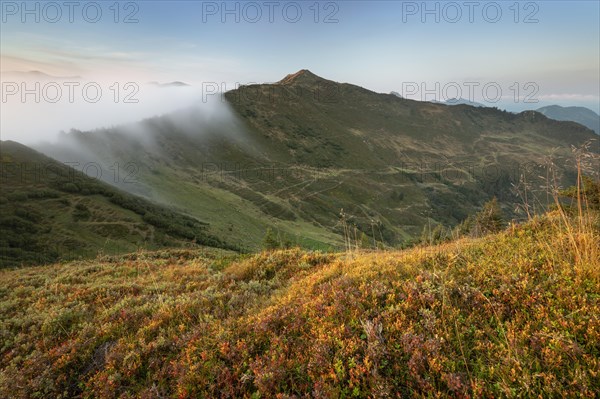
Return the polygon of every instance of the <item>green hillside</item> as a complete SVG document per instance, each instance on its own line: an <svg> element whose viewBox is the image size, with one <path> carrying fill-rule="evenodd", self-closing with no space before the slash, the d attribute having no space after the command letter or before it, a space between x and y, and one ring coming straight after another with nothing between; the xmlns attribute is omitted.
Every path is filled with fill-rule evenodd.
<svg viewBox="0 0 600 399"><path fill-rule="evenodd" d="M45 156L23 145L9 141L2 141L0 145L0 232L0 267L37 264L73 259L95 257L100 253L108 254L134 252L139 248L154 249L166 247L193 247L200 245L224 247L225 243L210 234L208 225L194 218L123 192ZM93 169L89 170L90 175L97 172Z"/></svg>
<svg viewBox="0 0 600 399"><path fill-rule="evenodd" d="M349 225L357 236L365 235L378 245L398 247L409 244L420 236L425 226L455 226L493 197L497 197L507 218L524 217L513 211L524 199L514 194L522 184L530 191L529 206L539 209L546 201L547 166L552 163L559 184L573 184L576 169L571 162L571 146L578 147L598 136L577 123L554 121L530 110L517 115L492 108L476 108L463 105L449 106L403 99L393 95L376 93L354 85L329 81L303 70L273 84L243 86L226 94L221 113L207 115L196 108L146 120L137 125L89 132L73 132L62 137L60 145L43 149L59 160L93 160L107 165L133 163L138 168L140 185L127 188L156 201L174 205L211 224L212 233L250 250L257 249L268 227L295 244L314 249L343 248L344 225ZM589 148L598 153L598 141Z"/></svg>
<svg viewBox="0 0 600 399"><path fill-rule="evenodd" d="M496 234L403 251L351 252L332 254L294 250L270 252L241 257L196 250L164 251L38 267L0 271L1 310L0 315L0 396L14 398L167 398L416 397L595 397L600 389L600 246L599 220L571 218L557 211Z"/></svg>

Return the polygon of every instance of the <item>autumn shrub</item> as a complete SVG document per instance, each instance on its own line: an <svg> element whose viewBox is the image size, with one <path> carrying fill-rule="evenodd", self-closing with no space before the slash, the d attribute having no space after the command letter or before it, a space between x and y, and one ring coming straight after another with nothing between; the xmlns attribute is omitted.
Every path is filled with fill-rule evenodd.
<svg viewBox="0 0 600 399"><path fill-rule="evenodd" d="M600 243L600 232L596 227L577 232L575 247L560 212L556 211L502 231L479 238L469 237L408 250L331 254L292 249L240 256L227 253L193 250L151 252L45 266L0 271L0 397L105 398L171 398L413 397L420 398L491 397L596 397L600 389L600 291L598 258L578 258L577 248Z"/></svg>

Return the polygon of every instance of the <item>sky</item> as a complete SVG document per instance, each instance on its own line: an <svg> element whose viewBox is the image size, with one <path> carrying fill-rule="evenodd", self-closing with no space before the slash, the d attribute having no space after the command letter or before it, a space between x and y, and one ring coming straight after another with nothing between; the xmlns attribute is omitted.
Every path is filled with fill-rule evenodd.
<svg viewBox="0 0 600 399"><path fill-rule="evenodd" d="M1 2L0 67L2 74L2 107L15 115L43 107L59 121L51 129L87 128L102 123L106 118L91 119L88 124L61 116L61 112L82 114L85 110L69 103L70 108L39 104L52 95L43 92L39 103L33 94L22 98L21 82L30 78L14 72L40 71L55 78L65 98L64 78L77 78L81 83L98 82L108 103L122 102L124 96L135 91L128 83L136 84L138 98L149 106L137 105L136 112L114 110L114 114L129 114L129 118L164 112L182 105L179 96L145 90L149 81L167 82L181 81L191 85L201 94L210 86L230 90L238 84L274 82L301 69L308 69L319 76L336 81L353 83L384 94L395 91L410 99L443 101L456 96L516 112L551 104L584 106L600 112L600 5L599 1L372 1L227 1L109 1ZM18 133L19 118L14 119L0 131L4 138ZM82 96L80 86L75 88L75 97Z"/></svg>

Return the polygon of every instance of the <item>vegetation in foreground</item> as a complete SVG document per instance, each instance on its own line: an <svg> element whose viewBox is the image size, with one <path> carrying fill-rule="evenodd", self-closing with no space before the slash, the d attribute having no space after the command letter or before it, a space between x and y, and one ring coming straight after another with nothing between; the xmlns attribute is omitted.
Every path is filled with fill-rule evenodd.
<svg viewBox="0 0 600 399"><path fill-rule="evenodd" d="M329 254L292 249L245 256L186 250L149 253L47 266L0 271L0 355L0 396L15 398L105 398L318 397L595 397L600 390L600 230L597 220L588 215L571 218L559 210L496 234L396 252L356 252Z"/></svg>

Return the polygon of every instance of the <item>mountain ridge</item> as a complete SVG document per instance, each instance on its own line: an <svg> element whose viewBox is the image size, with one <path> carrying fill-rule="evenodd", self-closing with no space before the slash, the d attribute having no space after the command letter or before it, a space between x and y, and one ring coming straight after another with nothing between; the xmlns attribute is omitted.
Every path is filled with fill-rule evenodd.
<svg viewBox="0 0 600 399"><path fill-rule="evenodd" d="M307 70L300 70L275 83L253 84L225 93L223 107L228 110L226 119L208 123L195 109L177 116L155 117L138 124L135 130L143 132L143 140L120 128L68 135L61 149L48 147L44 150L58 159L77 159L84 153L95 154L96 158L122 162L131 161L140 167L140 178L146 197L166 204L170 203L211 224L217 236L228 237L251 249L259 248L262 235L270 228L308 248L338 248L343 244L344 222L356 226L357 232L384 246L408 245L420 236L426 225L454 226L495 195L509 217L516 217L514 188L525 170L535 182L549 154L553 154L561 181L567 184L575 177L575 169L568 162L571 146L580 146L597 136L587 128L572 122L554 121L537 112L510 113L493 108L476 108L464 105L448 106L399 98L350 84L328 81ZM68 143L79 150L64 150Z"/></svg>

